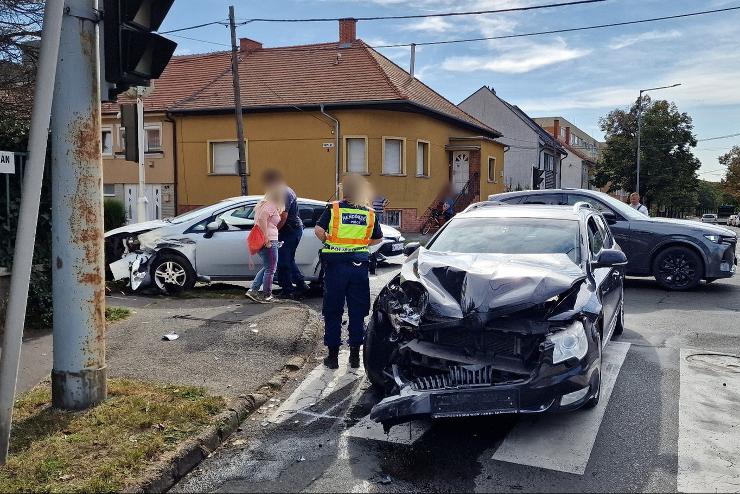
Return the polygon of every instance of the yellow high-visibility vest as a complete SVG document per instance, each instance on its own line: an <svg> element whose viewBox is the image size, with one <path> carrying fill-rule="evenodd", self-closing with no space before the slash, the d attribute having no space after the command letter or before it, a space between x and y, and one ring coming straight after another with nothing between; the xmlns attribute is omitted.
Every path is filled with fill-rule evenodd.
<svg viewBox="0 0 740 494"><path fill-rule="evenodd" d="M349 207L340 207L339 202L334 201L332 205L330 222L326 240L322 252L328 253L357 252L368 252L368 247L375 224L375 212L371 209L367 210Z"/></svg>

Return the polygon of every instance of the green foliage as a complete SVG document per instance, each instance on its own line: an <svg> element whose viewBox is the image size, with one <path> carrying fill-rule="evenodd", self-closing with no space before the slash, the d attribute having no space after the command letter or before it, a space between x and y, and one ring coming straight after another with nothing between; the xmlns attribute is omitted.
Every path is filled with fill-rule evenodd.
<svg viewBox="0 0 740 494"><path fill-rule="evenodd" d="M645 203L686 211L694 209L698 202L698 179L696 175L700 163L691 150L697 143L693 130L693 121L687 113L681 113L673 103L663 100L652 102L648 96L642 98L641 164L640 187ZM635 102L630 110L615 109L599 121L606 136L606 144L601 161L597 164L593 183L598 187L609 186L610 191L623 190L634 190L636 181L637 120L639 102Z"/></svg>
<svg viewBox="0 0 740 494"><path fill-rule="evenodd" d="M723 194L719 183L705 181L703 180L699 180L698 185L698 196L697 213L702 214L712 212L716 212L719 206L723 204Z"/></svg>
<svg viewBox="0 0 740 494"><path fill-rule="evenodd" d="M734 146L731 151L719 157L719 163L727 167L725 176L721 183L723 190L727 197L727 203L734 204L740 204L740 146Z"/></svg>
<svg viewBox="0 0 740 494"><path fill-rule="evenodd" d="M113 199L109 198L104 200L104 229L107 231L123 226L126 221L126 217L125 206L123 202L117 199Z"/></svg>
<svg viewBox="0 0 740 494"><path fill-rule="evenodd" d="M105 317L107 322L117 322L125 319L129 317L131 313L130 309L123 307L109 307L111 306L105 308Z"/></svg>

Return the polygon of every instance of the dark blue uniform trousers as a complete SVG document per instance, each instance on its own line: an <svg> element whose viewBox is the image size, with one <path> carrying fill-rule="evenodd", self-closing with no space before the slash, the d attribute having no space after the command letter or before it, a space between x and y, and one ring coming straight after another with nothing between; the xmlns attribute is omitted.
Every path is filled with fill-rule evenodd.
<svg viewBox="0 0 740 494"><path fill-rule="evenodd" d="M323 311L325 326L324 344L329 347L339 347L341 343L341 326L345 300L347 304L349 320L348 325L349 338L347 343L351 346L362 346L364 335L364 319L370 311L370 297L368 263L364 262L342 261L328 261L325 267Z"/></svg>

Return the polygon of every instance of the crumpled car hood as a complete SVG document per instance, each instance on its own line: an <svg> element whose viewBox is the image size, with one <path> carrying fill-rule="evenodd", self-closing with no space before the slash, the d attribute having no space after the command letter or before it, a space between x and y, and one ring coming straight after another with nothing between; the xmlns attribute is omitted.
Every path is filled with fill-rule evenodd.
<svg viewBox="0 0 740 494"><path fill-rule="evenodd" d="M417 281L428 291L428 308L440 317L463 318L473 313L504 312L520 310L540 304L562 294L586 277L582 269L565 254L540 254L532 255L439 253L420 248L414 257L404 264L401 274L404 281Z"/></svg>

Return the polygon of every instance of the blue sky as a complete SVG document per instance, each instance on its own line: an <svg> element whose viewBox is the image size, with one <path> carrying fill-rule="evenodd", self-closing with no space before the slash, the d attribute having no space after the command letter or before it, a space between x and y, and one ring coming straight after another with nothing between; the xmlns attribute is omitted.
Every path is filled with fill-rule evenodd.
<svg viewBox="0 0 740 494"><path fill-rule="evenodd" d="M603 136L597 121L613 107L626 107L636 99L639 89L679 83L683 86L653 93L652 97L670 99L693 117L698 139L740 133L740 10L732 12L630 26L545 36L417 48L416 74L419 78L456 104L483 85L492 86L500 96L521 107L533 117L561 115L601 140ZM371 45L504 35L624 21L740 5L740 0L609 0L602 3L513 13L392 21L367 21L358 23L358 36ZM550 0L177 0L160 30L164 30L228 18L228 5L235 5L237 19L262 18L368 16L479 10L554 3ZM336 22L295 24L273 23L252 23L238 28L237 34L263 42L265 47L336 41L338 33ZM179 43L178 54L198 53L228 48L229 28L217 25L176 34L209 42L173 37ZM720 180L723 171L716 158L740 142L740 137L698 143L695 153L702 161L701 178ZM408 69L409 48L393 48L380 51Z"/></svg>

